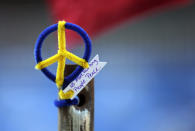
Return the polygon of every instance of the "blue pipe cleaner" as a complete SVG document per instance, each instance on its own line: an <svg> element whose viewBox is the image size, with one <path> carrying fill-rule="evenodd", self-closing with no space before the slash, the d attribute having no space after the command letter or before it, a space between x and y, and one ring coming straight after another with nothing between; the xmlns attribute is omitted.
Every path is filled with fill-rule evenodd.
<svg viewBox="0 0 195 131"><path fill-rule="evenodd" d="M79 103L79 99L77 95L73 100L69 99L61 100L56 100L54 101L54 105L59 108L73 105L78 105Z"/></svg>

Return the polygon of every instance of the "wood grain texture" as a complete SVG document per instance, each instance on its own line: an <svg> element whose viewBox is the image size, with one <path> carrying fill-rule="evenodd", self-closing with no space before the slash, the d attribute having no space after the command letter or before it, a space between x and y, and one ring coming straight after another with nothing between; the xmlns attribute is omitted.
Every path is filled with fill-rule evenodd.
<svg viewBox="0 0 195 131"><path fill-rule="evenodd" d="M78 106L73 106L63 107L58 109L58 131L94 131L94 79L92 79L84 89L79 93L80 103ZM72 72L76 67L76 65L66 65L65 73L65 77L66 76Z"/></svg>

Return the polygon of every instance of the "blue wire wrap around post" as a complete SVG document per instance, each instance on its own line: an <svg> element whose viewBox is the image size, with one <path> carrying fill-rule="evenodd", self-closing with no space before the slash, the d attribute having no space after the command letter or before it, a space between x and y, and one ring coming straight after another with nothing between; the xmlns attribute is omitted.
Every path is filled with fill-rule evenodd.
<svg viewBox="0 0 195 131"><path fill-rule="evenodd" d="M59 108L73 105L78 105L79 103L79 98L76 96L73 100L69 99L61 100L55 100L54 102L55 106Z"/></svg>
<svg viewBox="0 0 195 131"><path fill-rule="evenodd" d="M91 41L88 35L82 28L77 25L70 23L67 22L65 25L65 28L68 29L75 31L82 37L85 43L85 52L83 56L83 60L84 59L88 62L90 57L92 48L91 43ZM36 42L34 53L35 59L36 59L36 63L38 63L42 61L41 52L41 50L43 42L48 35L53 32L57 30L58 26L58 24L54 24L45 29L39 36ZM75 80L84 69L83 67L79 66L77 66L77 67L71 74L64 78L64 81L63 85L62 90L66 88L73 80ZM44 74L46 76L51 80L54 82L55 82L56 78L56 76L50 72L47 68L45 68L41 70Z"/></svg>

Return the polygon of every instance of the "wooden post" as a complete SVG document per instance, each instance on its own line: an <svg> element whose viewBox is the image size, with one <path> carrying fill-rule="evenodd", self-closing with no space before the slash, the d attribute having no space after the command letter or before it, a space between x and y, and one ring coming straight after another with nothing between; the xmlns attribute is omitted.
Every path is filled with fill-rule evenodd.
<svg viewBox="0 0 195 131"><path fill-rule="evenodd" d="M94 131L94 79L92 79L84 89L79 93L78 97L80 98L80 102L79 105L75 106L71 106L59 108L58 111L58 131ZM66 76L72 72L76 67L76 65L66 65L65 70L65 76Z"/></svg>

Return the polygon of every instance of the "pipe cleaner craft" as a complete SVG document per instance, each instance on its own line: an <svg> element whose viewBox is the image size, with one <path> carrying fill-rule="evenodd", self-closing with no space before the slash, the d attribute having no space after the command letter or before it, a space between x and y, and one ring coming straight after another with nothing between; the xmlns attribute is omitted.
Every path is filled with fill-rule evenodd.
<svg viewBox="0 0 195 131"><path fill-rule="evenodd" d="M66 105L77 104L78 104L78 102L77 98L73 99L72 101L70 100L66 101L65 99L68 99L72 97L73 93L72 91L69 91L65 93L62 90L66 88L68 85L70 83L79 76L79 75L83 70L84 68L88 68L89 66L88 62L91 54L91 41L86 32L80 27L74 24L65 22L66 21L60 21L56 24L52 25L47 28L40 34L36 43L34 53L37 65L35 67L36 69L41 70L44 74L46 76L51 80L56 83L57 86L59 90L59 97L64 101L55 101L56 106L61 107L62 103ZM66 49L65 29L69 29L77 32L83 39L85 43L85 52L83 58L81 58L77 56L66 50ZM51 57L45 60L42 60L41 53L41 48L44 40L48 35L57 30L58 30L58 53ZM64 74L66 58L74 62L79 65L72 73L64 78ZM52 64L56 62L58 62L57 73L56 71L56 76L49 71L46 67L50 66Z"/></svg>

